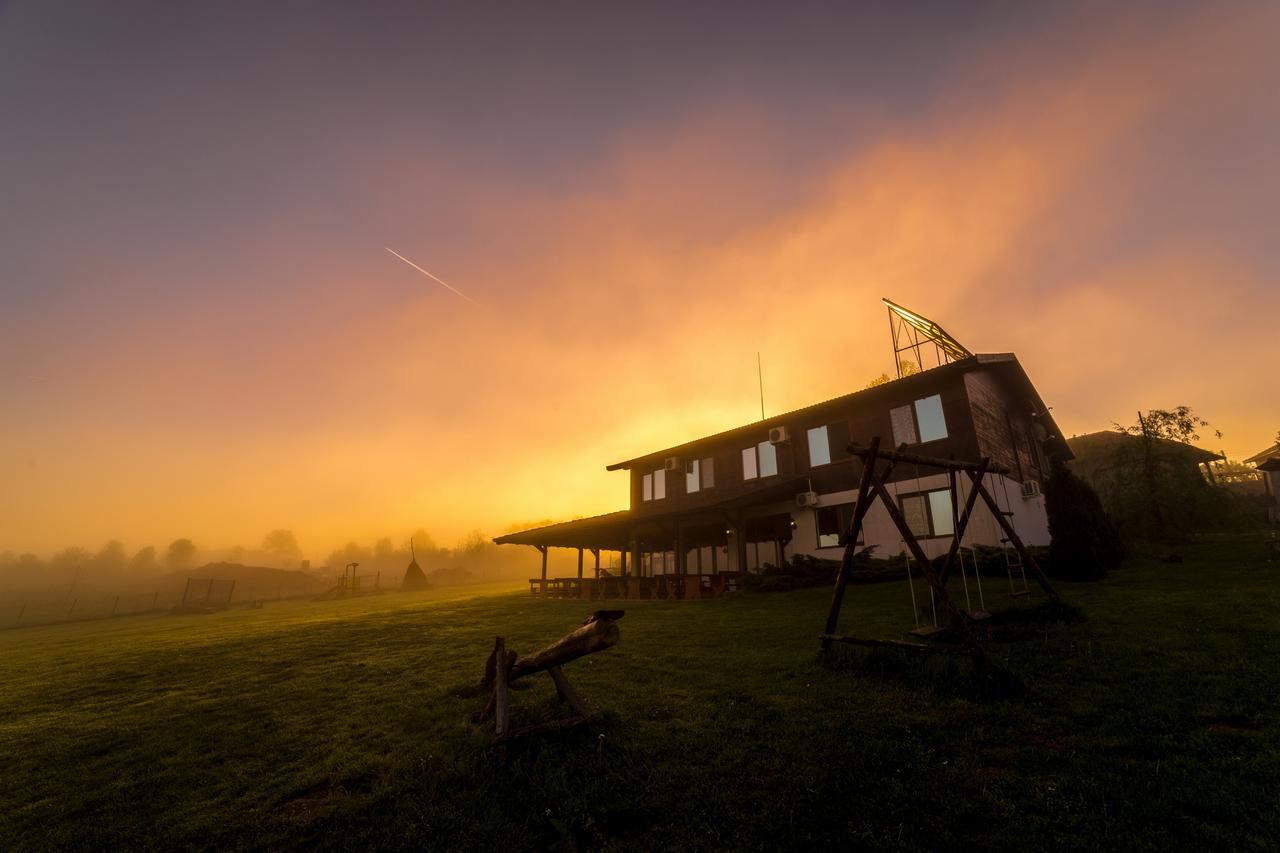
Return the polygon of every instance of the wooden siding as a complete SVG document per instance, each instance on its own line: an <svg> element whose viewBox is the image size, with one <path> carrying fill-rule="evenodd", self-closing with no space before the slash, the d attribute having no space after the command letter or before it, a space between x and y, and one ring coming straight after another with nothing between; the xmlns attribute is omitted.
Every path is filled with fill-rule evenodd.
<svg viewBox="0 0 1280 853"><path fill-rule="evenodd" d="M988 456L995 462L1012 470L1016 479L1022 482L1033 480L1043 483L1048 473L1043 468L1045 456L1042 444L1033 449L1033 442L1039 445L1033 430L1034 401L1017 398L993 372L988 370L977 370L965 374L965 383L968 390L972 415L980 455Z"/></svg>

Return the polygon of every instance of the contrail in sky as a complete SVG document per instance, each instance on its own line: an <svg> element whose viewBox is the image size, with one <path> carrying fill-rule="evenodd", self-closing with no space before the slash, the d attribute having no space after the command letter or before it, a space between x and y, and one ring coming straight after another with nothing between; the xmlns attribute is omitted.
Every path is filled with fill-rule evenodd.
<svg viewBox="0 0 1280 853"><path fill-rule="evenodd" d="M387 251L407 264L430 278L464 299L479 307L479 304L465 294L458 290L441 279L388 247L384 247Z"/></svg>

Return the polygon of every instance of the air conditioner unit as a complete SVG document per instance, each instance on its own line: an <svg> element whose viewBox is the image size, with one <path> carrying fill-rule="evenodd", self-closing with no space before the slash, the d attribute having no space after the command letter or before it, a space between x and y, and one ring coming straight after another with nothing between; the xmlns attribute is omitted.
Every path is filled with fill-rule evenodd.
<svg viewBox="0 0 1280 853"><path fill-rule="evenodd" d="M810 508L817 507L819 503L819 496L817 492L811 491L797 493L796 502L799 508Z"/></svg>
<svg viewBox="0 0 1280 853"><path fill-rule="evenodd" d="M1030 499L1041 495L1040 482L1033 480L1027 481L1021 484L1021 494L1024 499Z"/></svg>
<svg viewBox="0 0 1280 853"><path fill-rule="evenodd" d="M790 440L790 436L787 427L783 426L777 426L769 429L769 440L771 444L776 445L787 444Z"/></svg>
<svg viewBox="0 0 1280 853"><path fill-rule="evenodd" d="M674 456L672 457L667 457L664 461L664 470L669 471L677 471L682 469L680 459Z"/></svg>

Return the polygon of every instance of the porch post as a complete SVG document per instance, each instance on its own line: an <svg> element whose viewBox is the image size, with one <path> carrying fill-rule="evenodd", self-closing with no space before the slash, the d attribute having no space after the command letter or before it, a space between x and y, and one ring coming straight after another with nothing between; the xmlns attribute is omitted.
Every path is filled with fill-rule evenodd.
<svg viewBox="0 0 1280 853"><path fill-rule="evenodd" d="M541 579L539 593L540 597L546 597L547 581L548 551L548 546L544 545L536 546L541 554Z"/></svg>
<svg viewBox="0 0 1280 853"><path fill-rule="evenodd" d="M736 536L736 545L737 569L744 577L747 572L747 546L745 526L745 513L739 512L736 519L737 523L735 528Z"/></svg>
<svg viewBox="0 0 1280 853"><path fill-rule="evenodd" d="M592 551L594 558L594 573L596 578L598 579L600 575L600 548L593 548Z"/></svg>
<svg viewBox="0 0 1280 853"><path fill-rule="evenodd" d="M686 573L687 567L687 563L684 545L683 531L680 524L677 520L674 524L675 571L676 575L683 577Z"/></svg>
<svg viewBox="0 0 1280 853"><path fill-rule="evenodd" d="M577 550L577 577L581 580L583 576L583 547L579 546Z"/></svg>

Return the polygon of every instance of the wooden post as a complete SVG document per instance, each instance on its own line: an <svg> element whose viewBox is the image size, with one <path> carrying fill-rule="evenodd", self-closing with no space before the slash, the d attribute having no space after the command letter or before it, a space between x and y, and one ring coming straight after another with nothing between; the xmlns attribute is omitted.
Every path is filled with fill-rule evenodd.
<svg viewBox="0 0 1280 853"><path fill-rule="evenodd" d="M983 499L1001 527L1009 541L1017 551L1025 567L1029 567L1040 585L1053 601L1060 601L1060 597L1038 564L1028 551L1020 538L1009 522L1004 512L1000 510L994 499L978 479L974 479L974 489ZM970 473L971 480L976 476Z"/></svg>
<svg viewBox="0 0 1280 853"><path fill-rule="evenodd" d="M880 441L879 437L873 437L870 447L863 459L863 470L855 505L854 517L846 538L845 548L837 578L824 634L833 635L836 630L846 586L852 573L853 561L857 546L858 535L870 505L870 490L874 474L873 473ZM823 651L829 650L830 641L823 639ZM883 475L887 477L894 467L891 462Z"/></svg>
<svg viewBox="0 0 1280 853"><path fill-rule="evenodd" d="M577 576L580 581L583 577L583 557L584 549L580 546L577 550Z"/></svg>
<svg viewBox="0 0 1280 853"><path fill-rule="evenodd" d="M598 548L593 548L592 551L594 559L594 574L596 579L599 579L600 575L600 556L601 550Z"/></svg>
<svg viewBox="0 0 1280 853"><path fill-rule="evenodd" d="M548 546L542 545L537 546L541 556L541 569L539 593L539 597L545 598L547 593Z"/></svg>
<svg viewBox="0 0 1280 853"><path fill-rule="evenodd" d="M976 488L972 489L967 498L963 512L956 516L955 512L957 488L956 471L948 471L952 495L953 517L953 541L944 564L939 574L939 579L942 584L946 584L952 567L961 547L961 541L972 513L974 506L979 495ZM973 475L976 482L981 482L986 470L989 459L984 458L978 469Z"/></svg>
<svg viewBox="0 0 1280 853"><path fill-rule="evenodd" d="M494 680L495 734L500 738L507 733L508 723L508 685L507 658L504 638L499 637L495 639L494 656L495 663Z"/></svg>
<svg viewBox="0 0 1280 853"><path fill-rule="evenodd" d="M683 529L677 520L673 525L674 526L675 572L677 576L683 577L687 572L687 559L684 546Z"/></svg>
<svg viewBox="0 0 1280 853"><path fill-rule="evenodd" d="M588 716L587 710L584 703L570 684L559 666L554 666L547 670L555 685L558 697L563 701L567 702L575 714L582 717Z"/></svg>

